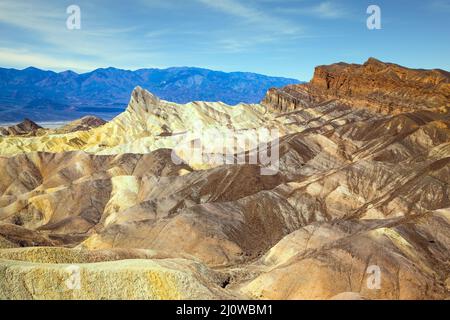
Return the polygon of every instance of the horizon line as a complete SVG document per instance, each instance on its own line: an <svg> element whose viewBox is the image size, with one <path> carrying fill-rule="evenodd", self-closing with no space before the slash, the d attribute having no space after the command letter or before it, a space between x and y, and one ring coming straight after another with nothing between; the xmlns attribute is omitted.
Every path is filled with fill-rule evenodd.
<svg viewBox="0 0 450 320"><path fill-rule="evenodd" d="M269 75L261 73L248 71L228 71L230 72L220 70L205 68L207 67L187 66L183 66L161 67L163 68L156 67L152 67L133 69L129 69L119 68L111 66L107 67L100 67L84 72L77 72L69 69L62 71L58 71L31 66L25 67L21 69L14 67L8 67L0 66L0 69L20 71L24 71L28 69L34 69L45 72L51 72L55 74L61 74L70 72L78 75L82 75L91 73L100 70L106 70L111 69L121 71L131 72L135 72L143 70L158 70L181 69L193 69L209 71L221 73L226 74L250 74L263 76L273 78L278 78L291 80L295 80L301 82L305 81L296 78L281 76L277 76Z"/></svg>

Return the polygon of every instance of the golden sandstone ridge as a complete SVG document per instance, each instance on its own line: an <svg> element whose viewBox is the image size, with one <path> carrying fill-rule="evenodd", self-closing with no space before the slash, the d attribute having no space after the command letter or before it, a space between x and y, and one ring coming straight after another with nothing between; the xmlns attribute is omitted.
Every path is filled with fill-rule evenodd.
<svg viewBox="0 0 450 320"><path fill-rule="evenodd" d="M371 59L363 65L338 64L318 67L311 83L270 90L262 104L229 106L221 103L196 102L180 105L161 100L141 88L136 88L125 112L106 124L87 130L50 131L38 136L9 135L0 139L0 299L426 299L450 299L450 148L449 73L441 70L413 70ZM224 153L223 146L259 128L276 129L279 148L277 170L269 175L262 174L265 163L219 164L191 158L181 147L201 140L215 156ZM246 144L242 151L249 157L256 151Z"/></svg>

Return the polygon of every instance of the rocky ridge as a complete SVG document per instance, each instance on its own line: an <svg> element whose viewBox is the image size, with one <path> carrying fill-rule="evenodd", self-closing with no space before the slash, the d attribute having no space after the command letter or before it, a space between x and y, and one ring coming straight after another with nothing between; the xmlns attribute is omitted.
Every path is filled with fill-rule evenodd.
<svg viewBox="0 0 450 320"><path fill-rule="evenodd" d="M428 111L448 113L450 108L450 73L441 69L429 70L423 70L409 69L395 64L382 62L373 58L371 58L362 65L342 63L325 66L316 67L313 79L308 84L293 85L278 89L271 89L266 96L263 103L279 108L283 111L294 110L298 107L326 102L330 100L337 100L341 103L355 108L363 108L385 114L397 114L418 111Z"/></svg>
<svg viewBox="0 0 450 320"><path fill-rule="evenodd" d="M100 127L101 126L107 123L107 121L95 116L86 116L79 119L72 121L65 125L61 127L56 129L54 132L58 134L71 133L81 131L88 131L94 128Z"/></svg>
<svg viewBox="0 0 450 320"><path fill-rule="evenodd" d="M39 133L43 133L43 128L31 120L29 119L24 119L22 122L16 125L8 127L0 127L0 136L33 136L38 134Z"/></svg>

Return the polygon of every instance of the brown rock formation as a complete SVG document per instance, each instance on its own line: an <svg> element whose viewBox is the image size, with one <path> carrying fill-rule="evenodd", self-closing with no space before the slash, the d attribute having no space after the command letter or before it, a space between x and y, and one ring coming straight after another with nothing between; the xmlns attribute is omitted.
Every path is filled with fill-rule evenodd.
<svg viewBox="0 0 450 320"><path fill-rule="evenodd" d="M7 136L15 136L36 135L40 130L44 129L43 128L34 122L28 119L24 119L24 121L16 125L4 128L0 127L0 135Z"/></svg>
<svg viewBox="0 0 450 320"><path fill-rule="evenodd" d="M396 114L424 110L448 113L450 106L450 73L446 71L437 69L433 70L423 70L409 69L395 64L382 62L371 57L367 62L362 65L341 63L325 66L316 67L313 79L308 84L292 85L282 89L271 89L263 102L268 105L281 107L281 111L295 110L299 107L321 103L331 100L337 100L341 103L352 107L363 108L380 113L389 114Z"/></svg>
<svg viewBox="0 0 450 320"><path fill-rule="evenodd" d="M93 116L85 116L84 118L78 119L67 124L62 127L55 130L55 132L60 134L63 133L68 133L80 131L87 131L91 129L99 127L107 123L108 122L100 118Z"/></svg>

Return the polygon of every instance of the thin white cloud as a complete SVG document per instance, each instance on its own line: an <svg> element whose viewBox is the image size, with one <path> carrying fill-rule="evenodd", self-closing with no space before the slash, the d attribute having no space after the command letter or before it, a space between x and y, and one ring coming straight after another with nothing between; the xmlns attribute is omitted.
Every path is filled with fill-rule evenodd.
<svg viewBox="0 0 450 320"><path fill-rule="evenodd" d="M431 7L436 10L443 12L450 12L450 0L437 0L431 2Z"/></svg>
<svg viewBox="0 0 450 320"><path fill-rule="evenodd" d="M135 8L142 16L138 14L136 19L120 19L121 13L119 8L112 7L103 12L99 10L107 4L107 0L99 0L95 2L80 0L80 6L82 10L82 29L71 31L66 28L66 3L60 1L36 0L0 0L0 23L9 25L14 34L0 40L0 47L7 48L0 51L0 63L4 65L19 66L34 66L59 70L72 69L84 71L107 65L129 69L177 63L180 59L184 61L197 61L196 56L202 54L208 55L209 51L231 53L249 52L269 48L285 46L306 35L298 19L272 10L276 0L198 0L191 2L183 0L164 1L158 0L136 0L142 7ZM185 28L179 28L178 14L185 9L193 15L183 20ZM219 19L217 15L228 16L223 25L211 23L214 18ZM177 48L182 45L189 48L185 55L180 57ZM292 7L300 7L298 0L285 2ZM317 12L326 12L327 6L318 6ZM164 14L168 14L168 19L154 19ZM198 15L204 16L206 21L198 21ZM315 37L308 32L308 37ZM174 36L179 42L174 41Z"/></svg>
<svg viewBox="0 0 450 320"><path fill-rule="evenodd" d="M148 32L144 34L144 37L153 39L158 38L172 34L173 34L173 30L169 29L162 29L160 30L153 30Z"/></svg>
<svg viewBox="0 0 450 320"><path fill-rule="evenodd" d="M265 35L255 36L250 39L246 39L230 38L220 39L217 44L218 44L218 48L222 51L229 53L237 53L244 52L261 45L272 43L278 40L277 36Z"/></svg>
<svg viewBox="0 0 450 320"><path fill-rule="evenodd" d="M244 5L240 2L233 0L198 0L202 3L206 5L214 8L226 13L252 21L259 22L265 18L267 18L264 13L254 8Z"/></svg>
<svg viewBox="0 0 450 320"><path fill-rule="evenodd" d="M39 6L30 2L29 3L18 1L2 0L0 3L0 22L18 27L41 32L50 32L55 28L58 21L62 21L64 24L64 19L61 19L62 15L48 8L43 9Z"/></svg>
<svg viewBox="0 0 450 320"><path fill-rule="evenodd" d="M97 68L98 65L94 66L83 61L75 60L61 59L57 57L49 55L33 53L27 50L21 49L0 48L0 60L3 65L8 67L12 66L18 68L22 68L32 66L44 69L58 70L62 71L68 69L80 72L85 71L89 71Z"/></svg>
<svg viewBox="0 0 450 320"><path fill-rule="evenodd" d="M328 1L329 2L323 2L316 6L311 9L311 13L315 14L320 17L329 18L340 18L345 16L346 14L341 8L337 6L333 3Z"/></svg>
<svg viewBox="0 0 450 320"><path fill-rule="evenodd" d="M231 15L240 18L245 22L253 23L259 26L267 26L271 28L276 32L283 34L295 34L301 31L300 27L290 21L285 20L281 18L267 13L262 10L250 5L246 5L239 1L235 0L197 0L201 3L209 7L217 10L225 14Z"/></svg>
<svg viewBox="0 0 450 320"><path fill-rule="evenodd" d="M325 1L318 4L314 6L299 6L298 4L294 7L283 7L277 8L277 12L288 14L313 16L313 17L329 19L334 19L345 18L349 16L348 12L345 9L334 2L329 1Z"/></svg>
<svg viewBox="0 0 450 320"><path fill-rule="evenodd" d="M34 51L26 49L17 49L0 47L0 67L25 68L31 66L46 70L62 71L71 70L78 72L86 72L94 70L98 68L106 68L112 66L119 68L130 70L136 70L145 67L157 68L166 67L163 65L142 65L137 62L151 59L149 60L160 58L156 55L149 54L146 52L142 53L138 52L126 52L117 55L110 60L101 59L65 58L58 54L54 53L37 53Z"/></svg>
<svg viewBox="0 0 450 320"><path fill-rule="evenodd" d="M87 70L95 68L94 63L98 63L98 67L105 64L128 65L138 58L148 61L157 55L156 52L137 46L138 40L127 35L136 31L139 27L133 26L109 26L90 23L90 28L83 25L81 30L67 30L66 25L67 15L64 4L56 5L41 1L29 2L17 0L0 0L0 22L16 28L25 29L25 31L16 30L17 33L34 37L38 42L23 43L18 40L14 43L9 39L8 50L2 49L0 60L2 64L10 64L14 66L34 66L58 69L66 69ZM77 60L64 59L66 57L76 57ZM81 62L89 60L89 64ZM24 52L23 48L29 50Z"/></svg>

